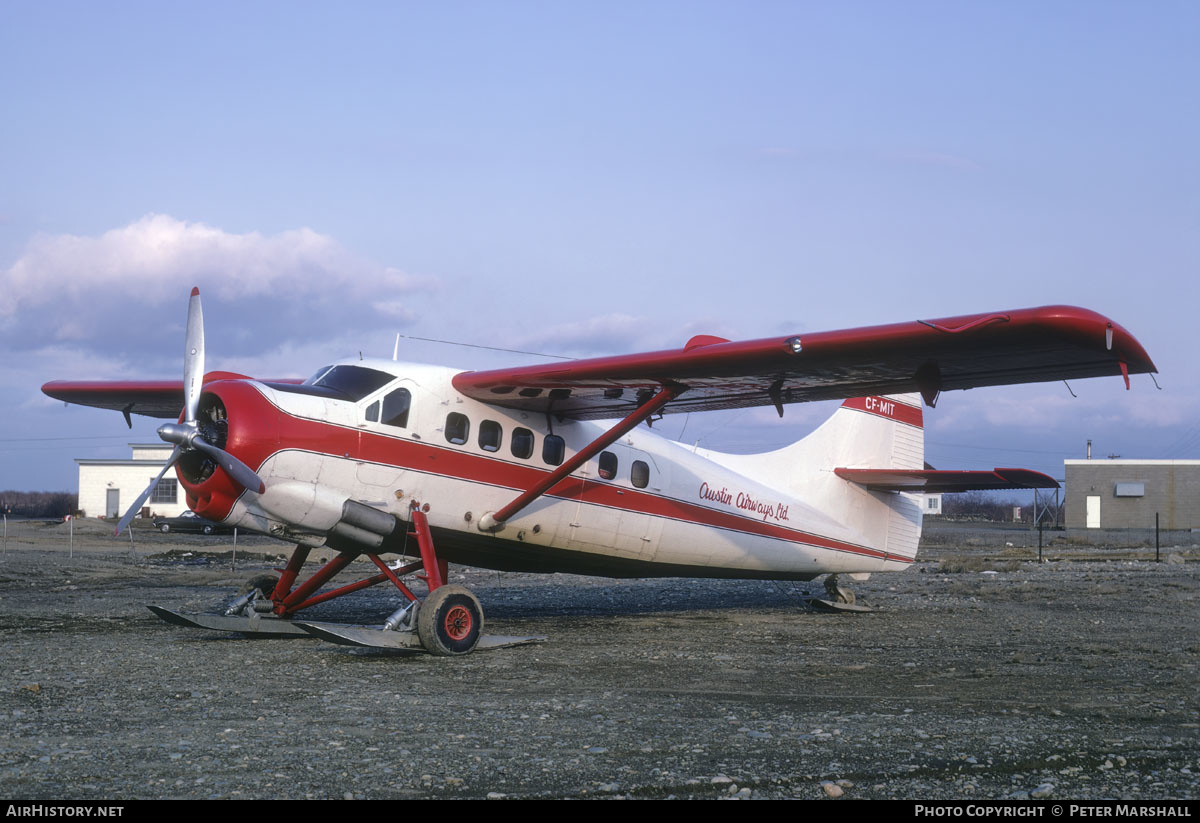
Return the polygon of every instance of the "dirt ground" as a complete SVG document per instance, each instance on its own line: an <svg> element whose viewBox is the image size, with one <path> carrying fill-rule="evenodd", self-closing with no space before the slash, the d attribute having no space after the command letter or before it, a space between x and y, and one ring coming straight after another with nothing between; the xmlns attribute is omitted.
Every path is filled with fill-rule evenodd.
<svg viewBox="0 0 1200 823"><path fill-rule="evenodd" d="M24 799L528 797L863 798L1195 798L1200 792L1200 548L1165 547L1161 564L1148 552L1060 544L1052 562L1036 563L1036 542L972 538L964 532L935 533L915 569L854 584L872 614L836 615L815 611L805 603L822 585L766 582L604 579L453 570L452 577L478 593L492 633L547 635L547 642L450 659L346 649L311 639L259 639L176 628L154 618L145 603L186 611L218 611L243 581L279 563L266 558L289 547L264 540L240 541L238 569L231 570L230 539L138 534L135 548L105 536L106 528L80 523L70 544L61 523L7 538L0 564L0 796ZM318 608L312 619L379 624L398 600L382 585Z"/></svg>

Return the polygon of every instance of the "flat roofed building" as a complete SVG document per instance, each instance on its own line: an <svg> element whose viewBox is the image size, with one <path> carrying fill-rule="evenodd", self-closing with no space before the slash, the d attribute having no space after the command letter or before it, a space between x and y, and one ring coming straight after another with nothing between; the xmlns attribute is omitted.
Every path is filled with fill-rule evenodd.
<svg viewBox="0 0 1200 823"><path fill-rule="evenodd" d="M1200 460L1163 460L1095 459L1095 460L1065 460L1066 496L1066 527L1071 528L1113 529L1154 528L1156 513L1162 530L1183 530L1200 528Z"/></svg>
<svg viewBox="0 0 1200 823"><path fill-rule="evenodd" d="M75 459L79 467L78 507L85 517L119 518L126 509L158 474L169 458L172 450L172 445L130 443L131 459ZM188 509L183 492L172 470L160 482L145 505L153 516L177 516Z"/></svg>

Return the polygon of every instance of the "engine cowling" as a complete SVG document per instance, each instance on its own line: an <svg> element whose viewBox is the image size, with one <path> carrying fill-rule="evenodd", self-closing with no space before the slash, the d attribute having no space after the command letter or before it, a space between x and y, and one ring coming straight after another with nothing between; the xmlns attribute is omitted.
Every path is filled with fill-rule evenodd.
<svg viewBox="0 0 1200 823"><path fill-rule="evenodd" d="M279 449L279 419L282 413L248 380L222 380L206 384L199 401L196 422L205 440L230 453L257 471L267 459ZM199 451L189 451L180 458L177 468L177 475L185 491L186 501L192 510L211 520L220 521L228 516L238 498L245 494L253 494L234 481L207 455Z"/></svg>

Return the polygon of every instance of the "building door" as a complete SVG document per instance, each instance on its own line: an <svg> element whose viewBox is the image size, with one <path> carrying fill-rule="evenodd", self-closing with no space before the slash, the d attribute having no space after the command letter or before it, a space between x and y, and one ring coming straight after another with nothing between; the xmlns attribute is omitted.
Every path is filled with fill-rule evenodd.
<svg viewBox="0 0 1200 823"><path fill-rule="evenodd" d="M119 489L108 489L106 493L106 517L111 518L119 516L119 498L120 494Z"/></svg>
<svg viewBox="0 0 1200 823"><path fill-rule="evenodd" d="M1086 528L1100 528L1100 519L1101 497L1097 496L1087 496L1086 501Z"/></svg>

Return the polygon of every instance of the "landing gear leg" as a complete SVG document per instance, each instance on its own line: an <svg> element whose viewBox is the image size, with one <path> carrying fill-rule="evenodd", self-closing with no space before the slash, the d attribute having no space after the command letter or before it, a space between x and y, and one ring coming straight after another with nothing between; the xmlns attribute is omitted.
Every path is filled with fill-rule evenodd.
<svg viewBox="0 0 1200 823"><path fill-rule="evenodd" d="M295 584L310 549L299 544L278 579L270 575L253 578L243 589L243 595L229 607L224 615L187 615L150 605L156 616L176 625L257 635L310 635L344 645L409 652L423 651L440 656L466 655L477 648L490 649L542 641L545 637L483 636L484 614L477 597L462 585L447 585L448 564L437 556L424 508L413 507L409 533L417 538L421 559L404 564L387 565L378 554L364 553L379 568L379 574L318 594L318 590L364 552L348 549L333 557L304 582ZM388 618L382 629L292 620L298 611L389 580L407 601ZM422 602L400 578L418 570L430 591Z"/></svg>
<svg viewBox="0 0 1200 823"><path fill-rule="evenodd" d="M825 590L831 600L836 603L848 605L855 605L855 593L847 586L841 585L837 574L829 574L824 581Z"/></svg>
<svg viewBox="0 0 1200 823"><path fill-rule="evenodd" d="M809 601L813 605L830 611L849 612L872 612L871 608L857 604L855 594L849 587L841 585L837 574L830 574L825 580L824 584L827 595L827 599L814 598Z"/></svg>
<svg viewBox="0 0 1200 823"><path fill-rule="evenodd" d="M473 651L479 640L483 624L483 612L479 601L467 587L446 584L448 569L446 563L437 557L425 512L414 505L411 519L412 533L417 539L430 592L417 609L417 630L422 646L432 654L442 656L462 655Z"/></svg>

